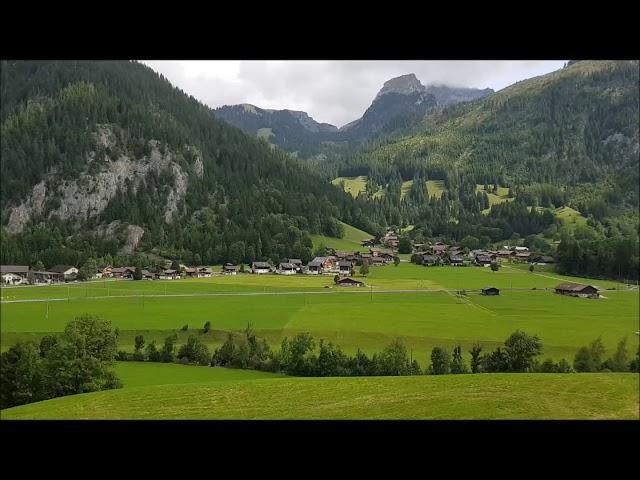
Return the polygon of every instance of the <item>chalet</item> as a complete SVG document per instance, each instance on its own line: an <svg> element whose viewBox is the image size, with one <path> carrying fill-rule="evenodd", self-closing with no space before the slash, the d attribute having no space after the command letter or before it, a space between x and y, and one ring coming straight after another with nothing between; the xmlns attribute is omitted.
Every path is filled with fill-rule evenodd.
<svg viewBox="0 0 640 480"><path fill-rule="evenodd" d="M314 275L321 274L323 271L322 262L314 260L312 260L312 261L308 263L306 272L304 273L311 274L316 274Z"/></svg>
<svg viewBox="0 0 640 480"><path fill-rule="evenodd" d="M495 262L491 255L487 254L480 254L475 256L475 262L477 265L488 266Z"/></svg>
<svg viewBox="0 0 640 480"><path fill-rule="evenodd" d="M132 279L135 272L135 267L116 267L111 269L111 275L113 278Z"/></svg>
<svg viewBox="0 0 640 480"><path fill-rule="evenodd" d="M200 278L207 278L211 277L212 273L212 272L211 268L204 266L198 266L200 267L196 267L197 271L197 277Z"/></svg>
<svg viewBox="0 0 640 480"><path fill-rule="evenodd" d="M101 270L102 274L102 277L107 278L108 278L112 277L112 273L113 267L109 265L110 266L107 266Z"/></svg>
<svg viewBox="0 0 640 480"><path fill-rule="evenodd" d="M336 258L332 256L327 256L329 257L316 257L311 261L316 262L320 262L322 266L322 270L325 271L333 271L337 268L336 263Z"/></svg>
<svg viewBox="0 0 640 480"><path fill-rule="evenodd" d="M364 287L364 283L353 279L351 278L344 278L339 280L335 283L339 286L362 287L363 285Z"/></svg>
<svg viewBox="0 0 640 480"><path fill-rule="evenodd" d="M521 262L525 262L529 260L531 254L529 253L531 252L518 252L512 257L516 260Z"/></svg>
<svg viewBox="0 0 640 480"><path fill-rule="evenodd" d="M387 263L383 257L377 256L376 257L372 257L369 262L370 265L373 266L383 266Z"/></svg>
<svg viewBox="0 0 640 480"><path fill-rule="evenodd" d="M22 284L28 282L29 266L23 265L2 265L0 268L0 277L3 283L14 285Z"/></svg>
<svg viewBox="0 0 640 480"><path fill-rule="evenodd" d="M254 262L253 261L251 271L252 269L252 273L257 274L266 274L271 272L271 266L269 263L265 262Z"/></svg>
<svg viewBox="0 0 640 480"><path fill-rule="evenodd" d="M197 268L193 267L186 267L185 269L185 273L187 277L193 278L197 278L198 277L198 273Z"/></svg>
<svg viewBox="0 0 640 480"><path fill-rule="evenodd" d="M388 234L384 237L383 242L383 244L393 248L395 248L399 246L399 240L396 234Z"/></svg>
<svg viewBox="0 0 640 480"><path fill-rule="evenodd" d="M160 273L159 278L162 279L169 280L180 279L180 272L174 269L167 269L165 270L164 270Z"/></svg>
<svg viewBox="0 0 640 480"><path fill-rule="evenodd" d="M492 287L486 287L481 289L481 293L482 295L493 296L499 295L500 291L498 288Z"/></svg>
<svg viewBox="0 0 640 480"><path fill-rule="evenodd" d="M438 256L428 254L423 256L423 265L428 266L432 266L437 264L439 260Z"/></svg>
<svg viewBox="0 0 640 480"><path fill-rule="evenodd" d="M222 272L223 274L228 275L236 275L238 267L237 266L230 263L226 263L223 267Z"/></svg>
<svg viewBox="0 0 640 480"><path fill-rule="evenodd" d="M151 272L145 269L141 269L142 279L147 280L151 280L158 279L159 276L160 275L154 272Z"/></svg>
<svg viewBox="0 0 640 480"><path fill-rule="evenodd" d="M546 256L542 255L544 256L538 256L532 257L529 261L530 263L538 265L542 265L551 264L555 263L555 259L550 256Z"/></svg>
<svg viewBox="0 0 640 480"><path fill-rule="evenodd" d="M293 263L289 263L287 262L285 263L280 263L277 270L277 273L284 275L292 275L297 273L296 268L296 267Z"/></svg>
<svg viewBox="0 0 640 480"><path fill-rule="evenodd" d="M50 272L57 273L62 275L64 280L71 280L75 279L78 273L78 269L76 267L68 265L57 265L49 269Z"/></svg>
<svg viewBox="0 0 640 480"><path fill-rule="evenodd" d="M455 266L464 266L464 257L461 255L450 255L449 259L450 263L450 265Z"/></svg>
<svg viewBox="0 0 640 480"><path fill-rule="evenodd" d="M302 260L300 259L288 259L288 263L290 263L294 265L296 270L298 273L302 271L302 265L303 267Z"/></svg>
<svg viewBox="0 0 640 480"><path fill-rule="evenodd" d="M450 256L455 256L462 255L464 254L464 250L458 247L452 247L448 252Z"/></svg>
<svg viewBox="0 0 640 480"><path fill-rule="evenodd" d="M335 257L336 257L340 260L348 260L355 257L355 253L351 251L336 251L335 253Z"/></svg>
<svg viewBox="0 0 640 480"><path fill-rule="evenodd" d="M566 295L570 296L586 298L598 298L599 296L598 290L595 286L589 285L568 283L564 283L559 285L555 287L555 293L562 295Z"/></svg>
<svg viewBox="0 0 640 480"><path fill-rule="evenodd" d="M441 242L438 242L430 247L433 254L437 255L441 255L445 253L447 249L447 245Z"/></svg>
<svg viewBox="0 0 640 480"><path fill-rule="evenodd" d="M361 246L374 246L375 244L375 239L371 238L372 239L367 239L363 240L360 242Z"/></svg>
<svg viewBox="0 0 640 480"><path fill-rule="evenodd" d="M349 261L340 261L338 262L339 274L342 275L350 275L352 267L352 263Z"/></svg>
<svg viewBox="0 0 640 480"><path fill-rule="evenodd" d="M515 251L509 250L499 250L496 255L498 256L496 257L508 259L514 256L515 255Z"/></svg>

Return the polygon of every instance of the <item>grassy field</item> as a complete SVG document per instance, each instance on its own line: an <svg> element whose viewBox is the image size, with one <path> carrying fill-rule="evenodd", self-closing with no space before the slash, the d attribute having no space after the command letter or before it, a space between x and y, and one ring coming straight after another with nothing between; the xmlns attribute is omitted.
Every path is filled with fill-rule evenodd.
<svg viewBox="0 0 640 480"><path fill-rule="evenodd" d="M565 206L553 210L554 215L562 220L565 224L577 226L578 225L586 225L587 219L582 216L580 212L570 207Z"/></svg>
<svg viewBox="0 0 640 480"><path fill-rule="evenodd" d="M226 382L231 381L235 382L249 380L285 377L278 374L248 370L233 369L218 367L190 366L175 364L140 362L117 362L115 370L118 376L122 380L124 388L128 388L155 385L180 384L210 382Z"/></svg>
<svg viewBox="0 0 640 480"><path fill-rule="evenodd" d="M189 384L145 386L70 396L4 410L0 413L1 419L341 419L638 419L639 385L638 374L483 374L465 375L399 377L315 378L290 378L194 383Z"/></svg>
<svg viewBox="0 0 640 480"><path fill-rule="evenodd" d="M373 267L365 282L372 287L359 289L323 288L334 283L330 276L260 276L247 274L206 279L157 282L107 281L110 297L99 291L103 284L92 284L93 291L80 284L69 287L69 301L65 300L68 287L4 288L3 299L61 297L62 301L18 303L2 303L1 343L3 351L19 340L40 338L44 333L61 331L69 320L83 313L95 314L111 321L120 331L119 348L132 350L134 336L141 332L147 341L154 339L160 342L169 334L178 331L180 344L191 334L199 334L211 349L221 344L227 331L240 331L250 322L259 335L275 346L283 337L306 331L337 344L350 354L359 348L369 353L377 352L395 338L400 338L412 349L422 366L426 366L428 353L434 345L452 346L459 342L466 352L476 340L490 348L498 345L517 328L542 337L545 356L571 359L578 348L601 335L610 354L619 339L626 335L629 339L629 354L634 355L638 340L638 291L604 291L604 299L594 300L558 296L545 289L567 280L581 280L547 273L537 274L506 266L496 273L484 268L424 267L402 262L399 266ZM483 297L476 290L488 284L504 289L499 297ZM596 281L601 288L623 288L621 284L608 281ZM462 298L441 289L466 289L468 295ZM207 320L211 322L213 332L203 335L199 330ZM385 293L391 289L419 291ZM103 298L91 298L92 293L102 293ZM190 326L187 332L179 331L184 324Z"/></svg>
<svg viewBox="0 0 640 480"><path fill-rule="evenodd" d="M440 199L445 190L444 181L440 180L427 180L427 188L429 196L435 196Z"/></svg>
<svg viewBox="0 0 640 480"><path fill-rule="evenodd" d="M356 177L338 177L331 182L335 185L338 185L342 182L344 182L344 190L349 193L356 198L360 193L365 191L367 176L358 176Z"/></svg>
<svg viewBox="0 0 640 480"><path fill-rule="evenodd" d="M498 187L498 191L497 194L487 192L488 199L490 205L488 209L483 210L483 213L488 214L492 206L496 204L511 201L516 197L509 198L508 196L509 188L502 187ZM476 184L476 192L484 192L484 185ZM488 184L490 191L493 187L492 184Z"/></svg>
<svg viewBox="0 0 640 480"><path fill-rule="evenodd" d="M338 177L331 181L334 185L338 185L342 182L344 182L344 190L348 193L355 197L357 197L359 193L364 192L368 176L358 176L356 177ZM430 196L435 196L439 199L445 190L444 183L442 180L428 180L426 183L427 188ZM405 197L413 185L413 180L409 180L402 183L401 192L401 198ZM384 195L384 191L381 186L378 191L372 196L375 198L379 198Z"/></svg>
<svg viewBox="0 0 640 480"><path fill-rule="evenodd" d="M318 247L320 244L324 244L325 246L335 248L336 250L349 251L362 251L364 250L361 244L362 240L371 238L372 235L347 224L343 222L339 222L344 226L344 237L340 239L319 235L311 235L314 249Z"/></svg>

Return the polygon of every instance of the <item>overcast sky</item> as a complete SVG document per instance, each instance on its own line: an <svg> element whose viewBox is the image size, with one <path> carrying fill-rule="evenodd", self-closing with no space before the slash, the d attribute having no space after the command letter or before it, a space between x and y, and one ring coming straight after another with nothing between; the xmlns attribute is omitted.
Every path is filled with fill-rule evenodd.
<svg viewBox="0 0 640 480"><path fill-rule="evenodd" d="M501 89L518 81L547 73L561 68L566 61L334 61L148 61L143 62L166 77L171 83L213 108L242 103L249 103L262 108L300 110L306 112L317 121L330 123L339 127L360 117L368 107L385 81L397 76L413 72L426 87L431 83L465 87Z"/></svg>

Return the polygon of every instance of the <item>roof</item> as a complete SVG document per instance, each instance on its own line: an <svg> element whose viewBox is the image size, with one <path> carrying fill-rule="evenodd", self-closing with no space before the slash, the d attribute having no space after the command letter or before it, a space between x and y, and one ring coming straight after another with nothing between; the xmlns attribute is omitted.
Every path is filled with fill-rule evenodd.
<svg viewBox="0 0 640 480"><path fill-rule="evenodd" d="M269 263L265 262L253 262L252 265L253 268L269 268L271 267Z"/></svg>
<svg viewBox="0 0 640 480"><path fill-rule="evenodd" d="M538 260L542 262L555 262L555 260L553 257L549 256L546 256L542 255L544 256L539 256L534 258L534 260Z"/></svg>
<svg viewBox="0 0 640 480"><path fill-rule="evenodd" d="M561 290L568 291L579 292L585 289L586 288L590 287L596 290L598 290L598 288L594 286L590 285L578 284L569 283L565 283L559 285L554 288L557 290Z"/></svg>
<svg viewBox="0 0 640 480"><path fill-rule="evenodd" d="M280 269L295 269L295 265L292 263L280 263L279 265Z"/></svg>
<svg viewBox="0 0 640 480"><path fill-rule="evenodd" d="M351 284L360 284L364 283L359 281L346 277L348 278L344 278L337 281L338 284L350 283Z"/></svg>
<svg viewBox="0 0 640 480"><path fill-rule="evenodd" d="M352 265L353 264L349 261L339 261L338 264L339 267L349 267L349 269Z"/></svg>
<svg viewBox="0 0 640 480"><path fill-rule="evenodd" d="M327 257L316 257L311 261L316 262L324 263L328 258L329 257Z"/></svg>
<svg viewBox="0 0 640 480"><path fill-rule="evenodd" d="M452 255L450 258L451 261L464 261L464 257L461 255Z"/></svg>
<svg viewBox="0 0 640 480"><path fill-rule="evenodd" d="M529 257L531 255L530 252L521 252L514 255L517 257Z"/></svg>
<svg viewBox="0 0 640 480"><path fill-rule="evenodd" d="M177 273L177 270L169 269L163 271L164 274L173 274Z"/></svg>
<svg viewBox="0 0 640 480"><path fill-rule="evenodd" d="M57 273L62 273L70 269L75 268L74 266L68 265L55 265L49 269L49 271Z"/></svg>
<svg viewBox="0 0 640 480"><path fill-rule="evenodd" d="M316 261L311 261L310 263L309 261L308 267L320 267L322 266L322 262Z"/></svg>
<svg viewBox="0 0 640 480"><path fill-rule="evenodd" d="M29 266L23 265L0 265L0 274L11 273L28 273L29 271Z"/></svg>
<svg viewBox="0 0 640 480"><path fill-rule="evenodd" d="M476 255L476 260L479 261L492 261L492 259L490 255L484 254L478 254L480 255Z"/></svg>
<svg viewBox="0 0 640 480"><path fill-rule="evenodd" d="M296 264L302 264L302 260L300 259L289 259L289 263Z"/></svg>
<svg viewBox="0 0 640 480"><path fill-rule="evenodd" d="M223 267L224 270L236 270L237 268L237 266L232 264L225 264Z"/></svg>

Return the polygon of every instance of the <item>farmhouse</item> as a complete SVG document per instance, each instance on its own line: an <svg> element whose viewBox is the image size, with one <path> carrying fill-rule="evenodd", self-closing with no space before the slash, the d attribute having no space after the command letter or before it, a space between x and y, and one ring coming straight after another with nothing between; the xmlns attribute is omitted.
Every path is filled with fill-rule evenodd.
<svg viewBox="0 0 640 480"><path fill-rule="evenodd" d="M197 277L200 278L207 278L211 277L212 273L211 269L208 267L202 266L196 267L197 269Z"/></svg>
<svg viewBox="0 0 640 480"><path fill-rule="evenodd" d="M431 246L431 250L434 255L441 255L445 253L447 249L447 245L441 242L438 242Z"/></svg>
<svg viewBox="0 0 640 480"><path fill-rule="evenodd" d="M197 278L198 275L197 268L193 267L186 267L185 269L185 273L187 277L193 278Z"/></svg>
<svg viewBox="0 0 640 480"><path fill-rule="evenodd" d="M223 271L222 273L226 275L236 275L238 267L237 266L230 263L226 263L223 267Z"/></svg>
<svg viewBox="0 0 640 480"><path fill-rule="evenodd" d="M486 287L481 289L481 293L482 295L493 296L499 295L500 290L498 288L494 287Z"/></svg>
<svg viewBox="0 0 640 480"><path fill-rule="evenodd" d="M364 283L353 279L351 278L344 278L339 280L335 283L339 286L345 286L360 287L364 285Z"/></svg>
<svg viewBox="0 0 640 480"><path fill-rule="evenodd" d="M497 253L497 257L502 258L509 259L507 258L512 258L513 255L515 255L515 252L511 250L499 250Z"/></svg>
<svg viewBox="0 0 640 480"><path fill-rule="evenodd" d="M519 261L524 262L528 261L530 257L530 252L519 252L514 255L515 260Z"/></svg>
<svg viewBox="0 0 640 480"><path fill-rule="evenodd" d="M352 267L352 263L349 261L340 261L339 263L338 261L339 274L342 275L349 275L351 272Z"/></svg>
<svg viewBox="0 0 640 480"><path fill-rule="evenodd" d="M62 275L64 280L74 279L78 273L78 269L76 267L68 265L57 265L49 269L50 272L60 274Z"/></svg>
<svg viewBox="0 0 640 480"><path fill-rule="evenodd" d="M293 264L295 266L296 272L301 272L303 264L301 259L289 259L288 262L289 263Z"/></svg>
<svg viewBox="0 0 640 480"><path fill-rule="evenodd" d="M149 280L153 280L158 278L159 276L157 273L148 271L149 270L143 269L141 270L142 278L142 279Z"/></svg>
<svg viewBox="0 0 640 480"><path fill-rule="evenodd" d="M369 262L370 265L373 266L383 266L387 263L383 257L372 257Z"/></svg>
<svg viewBox="0 0 640 480"><path fill-rule="evenodd" d="M451 247L453 248L449 249L449 254L450 256L454 256L463 255L464 251L459 247Z"/></svg>
<svg viewBox="0 0 640 480"><path fill-rule="evenodd" d="M166 269L158 276L160 277L158 278L167 280L180 279L180 276L178 271L174 269Z"/></svg>
<svg viewBox="0 0 640 480"><path fill-rule="evenodd" d="M113 276L112 273L113 267L109 265L110 266L107 266L101 270L102 276L102 277L109 278Z"/></svg>
<svg viewBox="0 0 640 480"><path fill-rule="evenodd" d="M360 242L361 246L374 246L375 244L376 243L374 238L370 238L372 239L367 239L363 240Z"/></svg>
<svg viewBox="0 0 640 480"><path fill-rule="evenodd" d="M428 266L432 266L437 264L439 260L438 256L428 254L423 256L423 265Z"/></svg>
<svg viewBox="0 0 640 480"><path fill-rule="evenodd" d="M464 257L461 255L450 255L449 259L452 266L464 266Z"/></svg>
<svg viewBox="0 0 640 480"><path fill-rule="evenodd" d="M126 278L130 279L134 277L133 276L135 272L135 267L115 267L117 268L112 268L111 272L111 276L114 278Z"/></svg>
<svg viewBox="0 0 640 480"><path fill-rule="evenodd" d="M280 263L277 270L277 273L285 275L290 275L295 274L297 273L296 268L296 266L292 263L287 263Z"/></svg>
<svg viewBox="0 0 640 480"><path fill-rule="evenodd" d="M475 260L476 264L484 266L488 266L495 261L494 260L489 254L478 254L480 255L476 255Z"/></svg>
<svg viewBox="0 0 640 480"><path fill-rule="evenodd" d="M586 298L598 298L599 296L598 289L594 286L589 285L568 283L558 285L555 289L555 293L562 295L566 295L570 296Z"/></svg>
<svg viewBox="0 0 640 480"><path fill-rule="evenodd" d="M253 261L251 271L252 269L252 273L257 274L266 274L271 272L271 266L269 263L265 262L254 262Z"/></svg>
<svg viewBox="0 0 640 480"><path fill-rule="evenodd" d="M544 256L536 256L530 259L529 262L538 265L542 265L551 264L555 263L555 259L550 256L546 256L542 255Z"/></svg>
<svg viewBox="0 0 640 480"><path fill-rule="evenodd" d="M336 267L335 261L335 257L329 256L327 257L316 257L311 261L314 262L318 262L321 264L323 272L324 271L331 271L335 269Z"/></svg>
<svg viewBox="0 0 640 480"><path fill-rule="evenodd" d="M0 276L2 280L2 283L12 284L16 284L27 283L28 280L29 266L23 265L0 265Z"/></svg>
<svg viewBox="0 0 640 480"><path fill-rule="evenodd" d="M307 265L307 269L306 273L309 274L321 274L323 270L322 266L322 262L313 260Z"/></svg>

